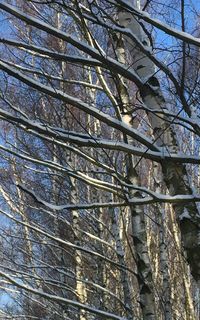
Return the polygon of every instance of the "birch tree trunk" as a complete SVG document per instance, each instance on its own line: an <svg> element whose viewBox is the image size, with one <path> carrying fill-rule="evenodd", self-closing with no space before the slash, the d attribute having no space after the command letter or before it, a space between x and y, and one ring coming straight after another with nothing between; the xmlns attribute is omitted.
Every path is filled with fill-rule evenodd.
<svg viewBox="0 0 200 320"><path fill-rule="evenodd" d="M87 295L86 286L84 280L84 272L83 257L81 252L75 249L74 251L75 271L75 291L77 295L79 302L83 304L87 303ZM81 233L79 232L81 219L80 214L78 210L72 210L71 215L72 213L72 227L74 235L74 245L81 245ZM75 204L79 201L78 197L76 179L72 177L69 177L70 191L70 201ZM69 152L65 154L66 159L66 163L69 169L76 168L76 156ZM87 315L85 310L80 309L79 314L77 309L78 320L87 320ZM61 78L64 78L67 73L67 67L66 65L62 60L61 65ZM60 13L58 11L57 16L57 20L58 30L62 29L62 21ZM59 51L64 52L65 48L65 44L61 39L58 46L60 46ZM67 119L62 119L64 127L68 127L67 123ZM66 91L65 84L62 82L61 87L64 93ZM70 113L68 113L67 116L70 116Z"/></svg>
<svg viewBox="0 0 200 320"><path fill-rule="evenodd" d="M138 282L140 299L140 304L142 312L143 320L151 320L156 319L155 308L155 303L153 289L153 282L151 266L148 250L147 243L147 236L143 208L140 206L131 206L132 233L133 241L135 247L138 278ZM129 125L132 125L135 129L135 124L133 123L132 118L127 112L130 105L130 100L125 81L122 77L119 77L118 85L118 89L120 96L121 101L121 105L122 121ZM127 176L130 183L134 185L140 185L139 178L137 173L134 167L134 162L132 156L129 155L126 166L127 166ZM124 42L123 38L119 37L116 44L116 51L118 59L121 63L125 63L126 58ZM130 190L130 197L140 196L140 193ZM126 135L123 140L127 143L133 143L133 141L129 140ZM121 14L119 11L119 22L120 20Z"/></svg>
<svg viewBox="0 0 200 320"><path fill-rule="evenodd" d="M111 215L112 213L112 228L116 244L116 247L118 259L120 265L125 266L126 265L125 260L125 252L120 234L120 219L119 212L116 207L116 209L112 210ZM127 271L121 269L120 272L120 282L123 289L124 301L125 306L127 314L127 319L134 319L133 308L131 293Z"/></svg>
<svg viewBox="0 0 200 320"><path fill-rule="evenodd" d="M162 298L164 318L166 320L172 320L171 296L170 284L169 267L169 263L167 253L167 237L166 233L167 215L167 211L164 206L163 206L159 204L155 206L157 211L158 210L160 214L157 219L159 227L159 234L160 258L160 270L162 279L162 288L161 293L163 298ZM155 187L156 192L161 193L162 193L163 179L161 169L158 163L154 163L153 170L154 181Z"/></svg>
<svg viewBox="0 0 200 320"><path fill-rule="evenodd" d="M169 125L168 121L173 122L173 120L163 114L166 109L166 103L161 90L159 82L155 75L155 68L153 63L138 47L132 40L125 38L127 49L133 54L134 51L134 62L133 67L141 79L145 83L140 91L141 96L145 105L150 110L160 110L162 114L158 118L154 113L150 112L147 113L149 121L154 132L155 142L163 151L163 159L161 162L164 179L171 195L182 194L193 194L193 191L190 185L185 165L180 163L173 163L164 159L164 155L178 150L178 145L172 125ZM192 275L197 282L200 278L200 218L197 206L193 203L178 205L173 205L180 228L184 248L186 252L188 261L190 265ZM150 48L148 39L136 17L134 17L130 12L121 11L119 15L119 23L125 27L129 27L132 32L143 44L145 48Z"/></svg>
<svg viewBox="0 0 200 320"><path fill-rule="evenodd" d="M75 263L76 287L76 291L78 298L79 302L84 304L87 300L87 295L86 288L83 277L84 277L84 270L82 253L76 250L75 249L74 256ZM81 237L79 233L80 225L80 221L79 212L76 210L72 210L72 218L74 237L74 242L76 245L80 245L81 241ZM76 183L74 178L70 178L71 186L71 192L70 190L71 197L71 201L72 203L76 203L77 199L77 192ZM80 310L79 320L87 320L86 312L84 310Z"/></svg>

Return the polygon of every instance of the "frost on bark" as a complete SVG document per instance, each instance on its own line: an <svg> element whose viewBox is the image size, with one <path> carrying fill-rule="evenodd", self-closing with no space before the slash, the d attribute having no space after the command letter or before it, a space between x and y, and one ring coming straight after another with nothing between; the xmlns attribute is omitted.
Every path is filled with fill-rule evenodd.
<svg viewBox="0 0 200 320"><path fill-rule="evenodd" d="M185 195L194 193L190 185L185 165L180 163L173 163L164 159L165 155L170 153L175 152L179 149L176 136L172 126L168 121L174 121L164 114L167 109L165 100L160 87L159 81L155 75L155 68L154 64L148 56L139 49L132 39L125 37L126 43L126 47L133 59L133 67L145 85L139 90L144 104L148 109L150 111L147 113L155 138L155 144L162 148L163 155L163 159L161 162L164 179L170 193L172 195L180 194ZM191 270L192 275L196 281L200 281L200 217L197 205L193 203L186 203L181 205L177 204L173 206L180 227L183 245ZM120 25L129 28L132 32L143 45L145 49L150 49L149 41L138 20L134 15L126 11L121 11L119 15L119 21ZM159 117L150 110L159 110L163 113Z"/></svg>

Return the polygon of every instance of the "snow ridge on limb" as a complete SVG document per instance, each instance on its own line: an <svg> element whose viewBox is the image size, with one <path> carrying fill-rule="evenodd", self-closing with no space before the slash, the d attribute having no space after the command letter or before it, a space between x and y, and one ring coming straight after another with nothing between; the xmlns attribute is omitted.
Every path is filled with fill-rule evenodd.
<svg viewBox="0 0 200 320"><path fill-rule="evenodd" d="M64 41L68 42L78 49L89 55L104 64L104 68L112 69L115 72L117 72L122 75L135 82L138 86L142 86L141 80L134 71L130 68L126 69L128 68L116 60L107 56L107 55L96 49L86 43L81 41L77 38L72 36L71 35L57 29L48 24L41 21L31 16L25 14L21 11L10 5L0 2L0 9L4 10L9 13L26 22L26 23L46 32Z"/></svg>
<svg viewBox="0 0 200 320"><path fill-rule="evenodd" d="M33 225L29 223L23 221L16 218L12 215L0 209L0 213L4 215L18 224L22 225L42 235L47 237L47 238L55 241L61 244L63 244L67 246L86 253L90 255L95 256L99 258L103 261L105 261L114 266L120 269L123 269L129 271L130 273L135 275L134 271L126 266L116 262L109 258L104 255L101 254L96 251L91 250L86 247L78 245L66 240L62 240L62 239L53 235L48 232L43 230L42 228L37 225Z"/></svg>
<svg viewBox="0 0 200 320"><path fill-rule="evenodd" d="M200 194L192 195L173 195L175 196L166 195L154 192L142 187L132 185L132 189L149 194L149 197L136 197L130 198L123 202L105 202L86 204L88 203L71 204L55 205L44 200L43 200L38 196L32 190L28 189L23 185L18 183L16 186L34 198L36 202L47 207L52 210L59 211L66 209L66 210L70 210L93 209L96 207L103 207L101 208L108 207L112 208L115 207L123 207L133 205L143 205L155 203L162 203L182 204L192 202L200 202Z"/></svg>
<svg viewBox="0 0 200 320"><path fill-rule="evenodd" d="M52 127L46 126L47 131L43 131L43 136L40 138L44 138L45 133L48 137L52 136L53 141L56 145L57 142L61 140L66 142L70 142L79 146L98 148L109 150L115 150L120 151L151 160L158 162L162 162L165 160L175 163L185 163L200 164L200 158L197 156L191 156L184 154L180 153L176 153L164 154L164 156L162 152L157 152L151 151L147 149L135 147L126 143L104 139L100 139L96 137L82 137L77 133L71 136L71 132L65 132L65 135L56 135L56 129ZM34 126L27 120L23 119L26 124L26 130L28 129L32 134L38 132L38 137L41 130L41 124L34 122ZM14 150L9 149L2 145L0 145L0 149L6 151L15 155L16 156L29 161L34 161L39 163L40 159L31 158L19 153L12 151ZM12 123L15 123L16 125L20 124L21 118L17 117L12 118ZM0 109L0 117L8 120L9 117L7 112L3 117L4 113ZM49 166L54 163L45 160L45 165ZM114 174L116 171L112 171L110 167L106 167L106 165L103 167L110 172L111 170ZM24 127L19 125L20 129L24 129ZM63 144L63 146L70 147L67 145Z"/></svg>
<svg viewBox="0 0 200 320"><path fill-rule="evenodd" d="M62 92L63 91L55 89L48 86L44 85L37 81L31 78L24 75L20 72L11 67L4 63L5 62L0 61L0 69L1 69L12 76L30 86L33 88L38 90L55 98L70 104L91 115L95 117L101 121L107 124L112 126L112 127L121 131L135 139L139 142L145 145L150 149L154 151L159 151L159 148L155 146L153 141L141 133L140 133L121 121L118 120L89 105L85 103L79 99Z"/></svg>
<svg viewBox="0 0 200 320"><path fill-rule="evenodd" d="M37 46L32 44L29 44L11 39L0 38L0 43L16 47L19 49L29 51L33 53L33 54L37 53L43 57L48 58L52 58L59 61L63 61L77 64L93 66L103 66L103 64L98 60L92 58L80 56L78 55L70 55L64 54L54 51L52 51L44 47Z"/></svg>
<svg viewBox="0 0 200 320"><path fill-rule="evenodd" d="M23 284L22 283L17 281L12 277L6 273L2 271L0 271L0 276L6 279L11 283L21 289L26 290L32 293L48 299L56 302L59 303L70 305L89 312L100 316L103 318L107 319L122 320L127 320L127 318L121 317L104 311L96 309L86 305L87 304L82 304L76 301L68 299L54 295L50 294L44 292Z"/></svg>
<svg viewBox="0 0 200 320"><path fill-rule="evenodd" d="M112 0L108 0L108 2L112 3L119 6L121 10L125 9L134 15L138 17L138 19L141 19L160 29L161 30L170 35L187 43L200 47L200 39L193 36L186 32L181 31L174 28L173 28L157 19L152 18L148 13L138 9L132 6L128 0L117 0L117 2Z"/></svg>

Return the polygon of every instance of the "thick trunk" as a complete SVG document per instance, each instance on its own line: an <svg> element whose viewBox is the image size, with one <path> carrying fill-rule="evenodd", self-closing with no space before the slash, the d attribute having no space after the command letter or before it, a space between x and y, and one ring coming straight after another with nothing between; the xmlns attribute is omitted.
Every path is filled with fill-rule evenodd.
<svg viewBox="0 0 200 320"><path fill-rule="evenodd" d="M161 163L164 179L171 195L183 194L192 194L193 192L191 187L189 181L185 165L177 162L175 165L169 161L165 161L164 158L165 153L169 154L170 152L174 152L178 150L178 145L175 133L172 128L167 122L165 117L159 118L152 114L148 114L150 123L154 132L155 139L158 146L163 148L163 159ZM192 275L196 280L200 279L200 237L200 218L197 206L193 203L187 203L189 204L175 205L173 206L180 227L183 244L187 254L187 258L190 265ZM157 86L153 92L144 86L144 89L142 93L143 100L149 109L157 109L164 110L164 99L162 99L160 88ZM152 77L148 82L152 83ZM158 92L159 96L156 96Z"/></svg>
<svg viewBox="0 0 200 320"><path fill-rule="evenodd" d="M169 124L169 120L173 122L173 120L165 117L167 116L158 117L149 111L148 117L154 133L155 139L155 143L159 146L163 148L163 160L161 164L165 181L171 195L182 194L192 194L193 192L190 185L185 165L178 163L175 165L169 161L164 161L164 154L167 153L178 150L178 146L173 128ZM190 265L191 272L196 281L200 281L200 217L197 206L193 203L181 205L173 205L180 227L183 245L187 255L187 259ZM127 48L134 57L133 66L135 70L141 78L146 83L141 90L141 96L145 105L147 106L149 110L159 110L164 111L166 107L165 101L161 91L158 79L154 76L155 68L151 60L142 53L133 42L132 40L126 38ZM119 20L120 24L131 29L131 30L146 47L149 48L148 40L144 32L137 19L129 13L122 11L119 16Z"/></svg>
<svg viewBox="0 0 200 320"><path fill-rule="evenodd" d="M185 319L190 320L199 319L197 315L197 318L196 318L194 309L194 305L196 305L195 300L193 303L190 280L191 281L190 275L188 273L188 266L186 265L181 253L181 243L179 235L179 229L174 216L174 212L172 208L170 208L170 213L172 224L172 229L174 241L175 246L178 253L178 258L180 262L181 272L185 297L185 303L184 307L186 316L185 315Z"/></svg>
<svg viewBox="0 0 200 320"><path fill-rule="evenodd" d="M155 308L155 302L154 297L155 299L153 288L153 280L152 273L151 264L148 251L147 240L147 236L145 220L143 208L140 206L131 206L132 226L132 234L135 250L136 256L136 260L138 276L138 281L140 292L140 305L142 310L143 320L151 320L156 319ZM139 184L138 177L134 169L130 176L129 174L129 179L131 183L135 184L135 183ZM131 195L133 197L137 195L133 192Z"/></svg>
<svg viewBox="0 0 200 320"><path fill-rule="evenodd" d="M153 288L153 282L152 273L147 244L147 236L143 209L139 206L131 206L131 214L132 234L134 246L136 257L135 261L136 261L138 277L139 297L143 320L151 320L156 319L155 310L155 304ZM118 86L118 90L120 98L121 106L122 117L122 121L129 125L136 127L136 124L132 122L132 118L127 112L130 105L130 100L125 79L119 76ZM131 155L129 156L126 163L127 171L127 176L130 182L130 183L139 185L139 178L135 169L134 168L134 162ZM116 51L118 59L121 63L125 63L126 58L123 38L119 37L116 44ZM130 197L133 197L137 194L130 189ZM130 143L134 143L125 136L124 137L125 142Z"/></svg>

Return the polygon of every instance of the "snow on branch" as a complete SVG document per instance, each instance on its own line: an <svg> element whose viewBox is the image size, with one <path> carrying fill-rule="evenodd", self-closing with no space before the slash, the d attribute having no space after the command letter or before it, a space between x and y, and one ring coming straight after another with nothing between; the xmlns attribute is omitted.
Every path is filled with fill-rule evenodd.
<svg viewBox="0 0 200 320"><path fill-rule="evenodd" d="M94 48L86 43L79 40L78 38L74 37L67 33L57 29L48 24L41 21L35 18L25 14L21 11L18 10L14 7L10 5L0 2L0 9L4 10L29 24L54 36L60 39L69 43L78 49L89 55L93 58L98 60L103 63L104 67L109 69L116 73L116 72L127 78L135 83L139 87L143 85L142 81L132 68L128 68L124 65L116 60L112 58L107 56L107 54L104 54L100 51Z"/></svg>
<svg viewBox="0 0 200 320"><path fill-rule="evenodd" d="M5 62L0 61L0 69L31 87L55 98L70 104L87 113L93 116L99 120L128 135L135 139L146 146L150 149L158 152L159 148L155 146L154 142L143 134L134 129L130 126L123 122L118 120L88 104L75 97L68 95L60 90L55 89L45 85L31 78L24 75L19 71L9 66Z"/></svg>
<svg viewBox="0 0 200 320"><path fill-rule="evenodd" d="M86 58L81 56L75 55L70 55L59 53L55 51L52 51L44 47L37 46L32 44L26 44L26 43L14 40L2 38L0 38L0 43L1 43L12 46L19 48L17 49L25 50L33 55L37 54L36 53L40 54L41 57L46 58L52 58L59 61L63 61L71 63L84 65L95 66L103 66L101 62L95 59L90 58L88 57Z"/></svg>
<svg viewBox="0 0 200 320"><path fill-rule="evenodd" d="M180 204L190 202L200 202L200 195L196 194L186 195L177 195L173 196L161 194L152 191L145 188L139 187L132 185L132 188L136 190L142 191L149 194L151 196L141 198L137 197L131 198L123 202L108 202L104 203L104 202L97 203L69 204L59 205L55 205L43 200L32 191L23 185L18 183L17 187L34 198L36 202L47 207L52 210L58 211L65 210L78 210L85 209L106 208L123 207L135 205L144 205L156 203L162 203Z"/></svg>
<svg viewBox="0 0 200 320"><path fill-rule="evenodd" d="M129 144L123 142L110 140L106 139L101 139L96 136L92 137L88 135L70 131L60 130L56 128L46 125L45 126L38 122L29 120L21 117L14 116L10 113L0 109L0 117L3 117L6 121L11 121L23 129L28 130L28 132L33 133L42 139L47 139L51 141L48 137L52 137L52 141L56 144L60 144L60 140L64 142L68 142L84 147L90 147L109 150L113 150L120 151L154 161L158 162L165 161L163 160L174 162L185 163L200 164L200 157L198 156L187 155L182 153L174 153L159 151L152 151L148 149L143 148L135 147ZM81 152L80 149L76 149L72 147L65 143L63 143L62 146L72 150L85 158L97 164L94 159ZM23 155L18 153L14 153L14 151L9 149L4 146L0 145L0 149L11 153L15 155L28 161L32 161L30 157L26 157ZM104 164L100 165L107 171L110 171L115 172L109 167ZM46 164L43 163L43 165L48 165L48 161L45 161Z"/></svg>
<svg viewBox="0 0 200 320"><path fill-rule="evenodd" d="M181 31L174 28L173 28L157 19L152 18L148 13L138 9L132 6L128 0L117 0L117 2L112 0L111 1L107 1L114 4L117 4L122 9L120 10L124 9L132 13L132 14L156 27L161 30L170 35L187 43L200 47L200 39L193 36L186 32Z"/></svg>
<svg viewBox="0 0 200 320"><path fill-rule="evenodd" d="M70 305L76 307L80 309L83 309L93 314L100 316L105 319L123 320L127 320L126 318L118 316L114 314L106 312L102 310L97 309L85 304L80 303L76 301L65 298L59 296L46 293L43 291L34 288L24 284L23 283L16 280L12 277L6 273L2 271L0 271L0 276L6 279L12 284L17 287L35 294L47 299L58 303Z"/></svg>
<svg viewBox="0 0 200 320"><path fill-rule="evenodd" d="M116 267L116 268L126 270L135 275L134 271L128 267L117 262L96 251L91 250L84 246L82 246L78 245L66 240L64 240L59 237L55 236L51 234L34 223L35 224L31 224L27 222L17 219L15 216L0 209L0 213L2 214L13 221L17 224L19 224L44 236L58 243L67 246L65 247L73 248L75 249L96 257Z"/></svg>

